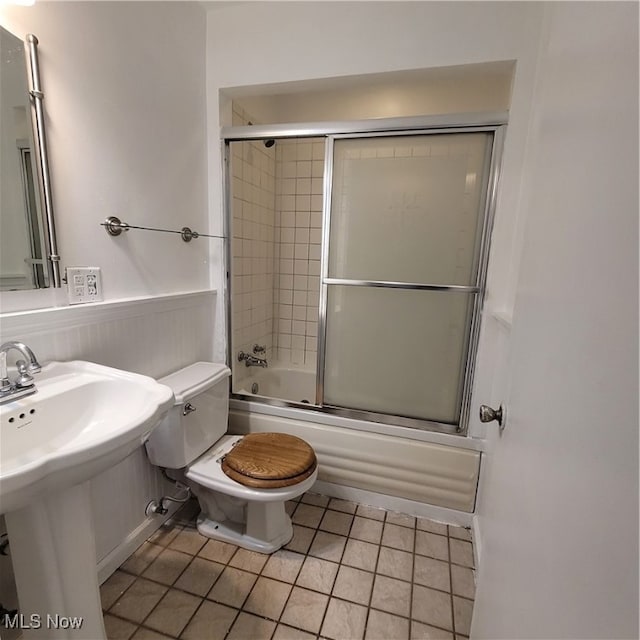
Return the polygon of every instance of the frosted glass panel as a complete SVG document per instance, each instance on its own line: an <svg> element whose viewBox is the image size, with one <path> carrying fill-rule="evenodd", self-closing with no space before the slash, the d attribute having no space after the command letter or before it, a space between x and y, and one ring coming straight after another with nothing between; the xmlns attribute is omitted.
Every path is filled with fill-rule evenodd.
<svg viewBox="0 0 640 640"><path fill-rule="evenodd" d="M461 388L466 360L469 326L474 296L466 293L436 292L334 285L328 288L324 404L454 424L459 420Z"/></svg>
<svg viewBox="0 0 640 640"><path fill-rule="evenodd" d="M459 133L350 139L339 139L334 143L329 264L329 277L365 280L380 280L440 284L475 285L486 183L492 136L487 133Z"/></svg>

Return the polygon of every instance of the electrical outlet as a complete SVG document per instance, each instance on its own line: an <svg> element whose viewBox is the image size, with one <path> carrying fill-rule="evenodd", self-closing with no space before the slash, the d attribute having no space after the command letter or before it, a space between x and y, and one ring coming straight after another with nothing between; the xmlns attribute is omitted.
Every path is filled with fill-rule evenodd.
<svg viewBox="0 0 640 640"><path fill-rule="evenodd" d="M103 301L100 267L66 267L67 288L69 304L76 304Z"/></svg>

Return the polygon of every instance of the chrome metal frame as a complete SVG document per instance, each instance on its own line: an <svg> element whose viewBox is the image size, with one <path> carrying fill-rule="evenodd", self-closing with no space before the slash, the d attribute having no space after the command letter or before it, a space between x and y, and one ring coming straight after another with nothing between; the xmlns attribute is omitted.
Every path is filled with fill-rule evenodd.
<svg viewBox="0 0 640 640"><path fill-rule="evenodd" d="M493 224L507 113L489 113L485 114L465 114L408 118L386 118L366 121L309 123L289 125L258 125L223 128L221 134L223 143L225 219L227 282L227 294L231 291L231 266L230 262L231 222L229 161L230 157L230 142L266 139L277 137L326 137L325 156L321 269L321 284L318 319L318 351L316 383L316 406L261 396L252 396L248 399L275 406L300 408L347 417L426 430L465 435L467 431L474 371L478 345L481 309L484 299L489 253L489 244ZM488 173L488 182L484 197L483 216L475 285L470 286L341 279L328 277L331 196L333 177L333 147L335 139L378 136L416 135L470 132L493 132ZM468 338L465 346L466 360L462 384L459 420L454 424L372 412L323 404L328 285L362 286L465 293L474 295ZM231 304L227 304L227 336L228 358L231 352L232 336L232 319ZM232 398L247 399L246 395L231 393Z"/></svg>
<svg viewBox="0 0 640 640"><path fill-rule="evenodd" d="M26 45L25 50L27 58L28 77L32 124L34 135L35 155L40 196L47 228L47 257L50 264L50 280L51 286L58 288L62 286L55 226L53 203L49 170L49 159L46 138L45 116L43 106L44 94L41 88L38 57L37 50L38 40L35 35L29 33L26 37Z"/></svg>

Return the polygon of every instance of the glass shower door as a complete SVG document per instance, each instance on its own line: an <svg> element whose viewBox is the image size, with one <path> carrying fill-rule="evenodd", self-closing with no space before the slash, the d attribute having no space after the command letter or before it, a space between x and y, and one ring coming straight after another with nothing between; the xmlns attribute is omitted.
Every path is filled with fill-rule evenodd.
<svg viewBox="0 0 640 640"><path fill-rule="evenodd" d="M488 182L494 133L490 131L334 138L330 206L327 222L323 277L323 299L325 303L323 361L319 365L320 389L323 405L384 415L401 416L410 421L425 421L459 428L468 379L468 358L474 308L480 289L480 270Z"/></svg>

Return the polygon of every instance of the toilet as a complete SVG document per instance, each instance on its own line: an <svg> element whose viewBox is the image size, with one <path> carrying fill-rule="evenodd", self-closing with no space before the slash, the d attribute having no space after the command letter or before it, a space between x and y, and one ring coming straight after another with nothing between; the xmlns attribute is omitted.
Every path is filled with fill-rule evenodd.
<svg viewBox="0 0 640 640"><path fill-rule="evenodd" d="M156 466L180 471L197 498L201 509L197 524L198 530L202 535L263 553L272 553L288 543L293 534L291 520L285 510L285 503L310 489L317 478L317 461L312 447L301 438L281 433L256 433L243 436L227 435L229 394L228 381L231 372L225 365L206 362L198 362L158 380L173 390L176 402L157 428L151 434L145 445L149 459Z"/></svg>

